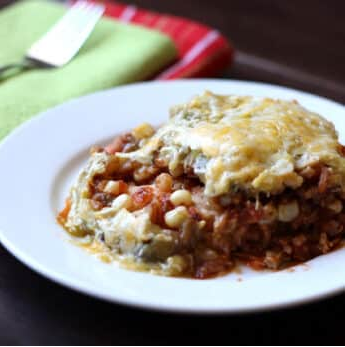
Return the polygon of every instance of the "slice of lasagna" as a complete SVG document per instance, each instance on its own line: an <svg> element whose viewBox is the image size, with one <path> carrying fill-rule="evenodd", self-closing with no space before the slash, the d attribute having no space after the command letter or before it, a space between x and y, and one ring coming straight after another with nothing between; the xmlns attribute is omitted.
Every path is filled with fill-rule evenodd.
<svg viewBox="0 0 345 347"><path fill-rule="evenodd" d="M65 208L57 218L70 234L88 240L129 268L167 275L205 278L225 273L232 269L238 259L257 269L277 269L292 263L304 261L330 251L339 246L344 234L345 214L343 207L345 196L345 151L338 141L337 134L332 124L320 116L307 110L295 102L245 96L223 96L206 92L187 103L173 108L168 122L157 130L146 124L142 124L129 133L117 137L111 145L93 150L87 165L72 188Z"/></svg>

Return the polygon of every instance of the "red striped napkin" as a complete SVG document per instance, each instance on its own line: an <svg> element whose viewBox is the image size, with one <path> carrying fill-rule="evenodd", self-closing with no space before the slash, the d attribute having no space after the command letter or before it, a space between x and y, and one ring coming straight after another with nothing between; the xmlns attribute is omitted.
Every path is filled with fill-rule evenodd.
<svg viewBox="0 0 345 347"><path fill-rule="evenodd" d="M163 32L173 40L178 50L178 59L174 64L156 76L155 79L171 79L193 77L210 77L218 75L222 72L232 63L234 50L229 41L216 30L202 24L183 18L170 15L162 14L138 8L132 5L127 5L116 2L103 2L106 6L105 15L115 18L120 21L140 25Z"/></svg>

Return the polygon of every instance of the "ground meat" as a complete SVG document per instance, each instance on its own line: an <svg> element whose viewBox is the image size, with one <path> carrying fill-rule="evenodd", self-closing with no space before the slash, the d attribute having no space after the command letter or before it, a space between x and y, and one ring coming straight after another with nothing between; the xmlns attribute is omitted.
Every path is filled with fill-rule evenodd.
<svg viewBox="0 0 345 347"><path fill-rule="evenodd" d="M152 222L166 229L165 214L177 207L170 202L170 196L175 190L186 189L191 192L193 199L191 206L185 207L186 219L179 226L172 230L176 244L174 252L191 260L187 275L197 278L208 278L230 271L238 260L258 270L265 268L278 269L289 264L307 260L319 255L329 252L339 246L344 235L345 215L343 208L345 195L330 185L332 181L332 171L327 167L318 166L303 170L304 184L296 190L286 189L282 194L269 196L259 195L254 198L240 191L215 198L205 197L203 184L194 177L188 176L174 177L167 172L166 164L156 158L154 166L141 167L133 163L125 163L130 169L123 167L108 171L104 176L96 176L90 187L92 205L97 210L109 205L117 195L105 192L109 187L108 181L121 182L117 185L113 183L115 193L118 186L118 194L128 193L132 200L131 211L148 208ZM128 135L116 139L108 151L122 151L134 144L132 137ZM64 219L67 210L60 212L60 219ZM289 205L291 210L289 216L286 215Z"/></svg>

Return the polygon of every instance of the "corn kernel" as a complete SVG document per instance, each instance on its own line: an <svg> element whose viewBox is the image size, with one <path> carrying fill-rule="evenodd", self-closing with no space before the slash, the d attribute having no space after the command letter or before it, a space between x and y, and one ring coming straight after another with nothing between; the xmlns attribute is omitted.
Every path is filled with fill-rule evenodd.
<svg viewBox="0 0 345 347"><path fill-rule="evenodd" d="M117 197L117 198L113 200L112 204L112 208L116 210L119 210L123 208L127 209L131 207L132 201L131 197L127 194L122 194Z"/></svg>
<svg viewBox="0 0 345 347"><path fill-rule="evenodd" d="M120 185L118 181L113 181L111 180L107 182L106 186L105 186L103 191L106 193L109 193L114 195L118 195L120 190Z"/></svg>
<svg viewBox="0 0 345 347"><path fill-rule="evenodd" d="M297 202L295 201L293 201L286 204L280 204L278 210L278 217L279 221L285 222L289 222L296 218L298 216L299 212L299 207Z"/></svg>
<svg viewBox="0 0 345 347"><path fill-rule="evenodd" d="M138 140L149 137L153 135L155 131L151 125L147 123L144 123L140 125L133 129L132 133L134 137Z"/></svg>
<svg viewBox="0 0 345 347"><path fill-rule="evenodd" d="M184 171L183 165L177 161L171 161L169 164L168 169L169 167L169 173L174 177L178 177L182 175Z"/></svg>
<svg viewBox="0 0 345 347"><path fill-rule="evenodd" d="M164 218L166 223L168 227L173 228L177 228L181 226L184 221L188 218L188 213L187 209L183 206L180 206L170 211L165 214Z"/></svg>
<svg viewBox="0 0 345 347"><path fill-rule="evenodd" d="M133 172L133 176L135 181L137 182L141 182L146 180L150 178L157 172L157 168L156 168L153 166L141 166Z"/></svg>
<svg viewBox="0 0 345 347"><path fill-rule="evenodd" d="M190 205L192 202L192 198L191 194L188 190L182 189L181 190L177 190L171 194L170 199L170 200L175 206L182 205Z"/></svg>
<svg viewBox="0 0 345 347"><path fill-rule="evenodd" d="M173 181L172 176L166 173L162 173L155 179L155 183L158 189L163 192L171 192L173 184Z"/></svg>
<svg viewBox="0 0 345 347"><path fill-rule="evenodd" d="M340 213L342 211L343 207L342 202L339 200L337 199L335 200L331 203L327 205L328 209L329 209L336 213Z"/></svg>
<svg viewBox="0 0 345 347"><path fill-rule="evenodd" d="M199 229L203 229L206 225L206 221L202 220L203 221L198 222L198 225Z"/></svg>

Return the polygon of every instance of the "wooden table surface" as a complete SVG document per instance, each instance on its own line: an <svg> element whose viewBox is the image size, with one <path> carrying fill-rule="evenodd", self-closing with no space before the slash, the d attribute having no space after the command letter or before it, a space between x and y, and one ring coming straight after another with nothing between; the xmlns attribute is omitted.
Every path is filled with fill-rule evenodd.
<svg viewBox="0 0 345 347"><path fill-rule="evenodd" d="M102 302L77 293L50 282L34 273L19 262L0 246L0 344L193 344L344 344L343 322L345 303L345 296L341 295L301 307L273 312L250 315L213 317L164 314L143 311ZM178 15L182 15L202 21L217 28L233 41L238 53L233 67L226 72L225 77L249 80L257 80L295 87L332 98L345 103L345 27L344 23L345 1L303 0L284 1L270 0L176 0L172 1L150 0L132 0L137 5ZM6 0L0 0L0 6L10 2Z"/></svg>

